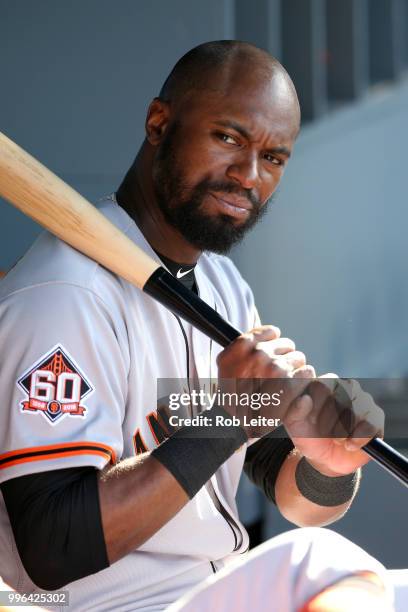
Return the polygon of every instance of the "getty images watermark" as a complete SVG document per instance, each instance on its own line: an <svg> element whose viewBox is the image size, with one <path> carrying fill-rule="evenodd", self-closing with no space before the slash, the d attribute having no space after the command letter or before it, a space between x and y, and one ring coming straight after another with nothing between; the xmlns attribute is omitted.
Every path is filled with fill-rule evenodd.
<svg viewBox="0 0 408 612"><path fill-rule="evenodd" d="M293 417L293 402L303 394L313 398L313 409L311 414L301 418L296 427L297 437L373 437L373 428L380 433L385 429L386 439L399 440L405 447L408 436L408 379L365 379L329 378L306 381L298 378L286 379L200 379L198 388L197 379L157 379L156 409L151 411L147 417L149 426L158 440L163 440L182 428L185 437L223 437L228 434L228 427L240 425L251 431L251 437L261 437L276 429L277 433L285 435L285 428L288 423L288 415Z"/></svg>
<svg viewBox="0 0 408 612"><path fill-rule="evenodd" d="M218 390L210 392L203 389L193 390L186 392L177 392L168 394L168 406L171 411L179 411L185 408L192 408L202 411L194 416L183 416L179 413L169 415L168 420L170 425L177 428L185 426L209 427L213 426L228 427L234 425L240 425L246 427L277 427L281 425L281 419L274 416L266 416L255 411L270 408L278 408L281 404L281 397L283 390L274 393L260 392L234 392ZM234 414L228 415L217 414L213 417L205 413L212 410L214 406L236 410L240 408L244 410L240 417Z"/></svg>

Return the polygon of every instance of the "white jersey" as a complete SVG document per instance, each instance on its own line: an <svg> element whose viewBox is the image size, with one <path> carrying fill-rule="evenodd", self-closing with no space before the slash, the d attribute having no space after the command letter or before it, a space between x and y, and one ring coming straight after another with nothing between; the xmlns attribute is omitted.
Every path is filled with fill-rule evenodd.
<svg viewBox="0 0 408 612"><path fill-rule="evenodd" d="M155 447L163 438L158 411L156 380L164 378L187 379L187 356L199 379L216 378L216 357L221 348L145 294L45 231L0 284L0 395L2 399L0 438L0 482L23 475L70 467L93 466L97 469ZM68 585L72 610L161 610L189 588L212 573L228 556L246 552L249 539L237 515L235 496L245 455L244 445L211 477L212 491L206 486L171 520L142 546L105 570ZM203 253L195 269L200 297L240 330L248 330L258 322L251 291L229 258ZM38 591L23 569L17 553L3 499L0 494L0 574L7 583L21 591ZM131 218L114 202L107 200L98 206L106 216L154 259L159 260ZM145 513L144 508L135 508L135 512Z"/></svg>

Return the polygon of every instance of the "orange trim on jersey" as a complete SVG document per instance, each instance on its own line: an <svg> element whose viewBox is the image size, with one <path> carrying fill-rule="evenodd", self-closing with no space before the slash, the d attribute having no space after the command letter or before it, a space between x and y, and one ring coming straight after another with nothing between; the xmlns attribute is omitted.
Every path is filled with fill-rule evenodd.
<svg viewBox="0 0 408 612"><path fill-rule="evenodd" d="M157 446L158 444L159 446L159 442L156 435L151 423L149 419L149 417L152 417L156 419L157 422L158 420L157 413L154 411L153 411L149 413L145 417L151 432L153 438Z"/></svg>
<svg viewBox="0 0 408 612"><path fill-rule="evenodd" d="M133 436L133 443L136 456L138 453L136 442L137 435L138 437L139 435L141 442L142 446L144 447L144 451L142 452L146 452L150 449L149 448L145 441L141 432L140 428L137 428L134 435Z"/></svg>
<svg viewBox="0 0 408 612"><path fill-rule="evenodd" d="M74 455L84 455L93 454L101 456L109 460L112 464L116 463L116 455L113 449L109 446L102 443L83 441L64 443L35 447L31 447L8 452L0 455L0 469L4 469L10 466L28 462L45 460L49 459L73 456Z"/></svg>
<svg viewBox="0 0 408 612"><path fill-rule="evenodd" d="M146 419L150 429L153 437L157 446L158 445L160 444L150 420L150 417L154 417L153 418L161 429L164 431L166 437L169 437L169 433L161 417L157 412L158 411L152 411L146 415Z"/></svg>

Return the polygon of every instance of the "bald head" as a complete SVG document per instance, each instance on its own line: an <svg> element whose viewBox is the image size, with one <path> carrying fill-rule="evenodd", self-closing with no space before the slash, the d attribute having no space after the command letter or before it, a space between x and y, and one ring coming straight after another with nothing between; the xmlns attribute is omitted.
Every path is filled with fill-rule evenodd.
<svg viewBox="0 0 408 612"><path fill-rule="evenodd" d="M179 60L167 78L159 94L149 105L145 124L146 138L118 193L120 203L132 200L133 210L137 210L139 224L155 249L177 261L194 262L203 250L225 253L245 235L263 215L283 175L299 130L300 114L296 91L290 78L280 63L266 52L248 43L228 40L205 43L191 50Z"/></svg>
<svg viewBox="0 0 408 612"><path fill-rule="evenodd" d="M295 88L290 77L278 60L265 51L247 42L231 40L223 40L204 43L190 50L177 62L160 90L159 99L178 107L196 94L222 93L228 95L242 88L269 88L272 98L277 96L285 98L284 102L298 118L300 124L300 110Z"/></svg>

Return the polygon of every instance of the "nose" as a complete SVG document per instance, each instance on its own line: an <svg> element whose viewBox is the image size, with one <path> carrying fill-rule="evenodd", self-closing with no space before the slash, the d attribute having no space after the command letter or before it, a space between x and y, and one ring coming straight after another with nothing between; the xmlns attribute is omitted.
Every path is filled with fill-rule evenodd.
<svg viewBox="0 0 408 612"><path fill-rule="evenodd" d="M259 187L260 179L258 169L258 161L256 155L246 155L246 156L234 161L227 169L227 176L239 183L242 188L247 189L251 189Z"/></svg>

